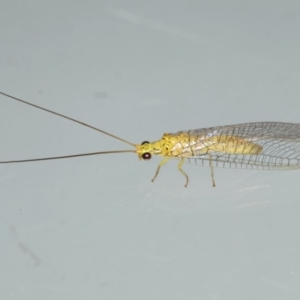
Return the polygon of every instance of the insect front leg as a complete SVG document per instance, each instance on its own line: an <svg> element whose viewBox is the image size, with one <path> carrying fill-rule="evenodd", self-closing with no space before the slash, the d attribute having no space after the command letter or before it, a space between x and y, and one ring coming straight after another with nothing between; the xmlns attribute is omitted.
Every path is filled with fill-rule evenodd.
<svg viewBox="0 0 300 300"><path fill-rule="evenodd" d="M152 181L153 183L156 178L160 170L161 166L165 164L170 158L169 157L165 157L159 164L156 171L155 175L151 181Z"/></svg>
<svg viewBox="0 0 300 300"><path fill-rule="evenodd" d="M179 162L178 167L179 170L183 175L186 179L186 182L185 187L187 187L189 182L189 179L187 174L183 171L182 166L184 163L184 159L182 158L183 159Z"/></svg>

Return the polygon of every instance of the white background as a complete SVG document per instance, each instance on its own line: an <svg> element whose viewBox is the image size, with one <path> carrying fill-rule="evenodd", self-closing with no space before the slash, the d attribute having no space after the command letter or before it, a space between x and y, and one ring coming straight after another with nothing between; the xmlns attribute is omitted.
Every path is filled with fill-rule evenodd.
<svg viewBox="0 0 300 300"><path fill-rule="evenodd" d="M150 300L256 299L300 299L300 226L299 171L259 171L215 169L217 188L212 188L208 169L185 164L183 169L190 175L190 186L184 189L184 180L173 160L164 166L155 183L150 182L160 158L139 162L135 154L118 154L42 162L0 165L0 299L44 300L57 299L110 299ZM157 140L166 132L255 121L276 121L299 122L300 68L300 1L99 1L26 1L2 0L0 4L0 90L106 130L134 143ZM0 96L0 161L119 149L131 149L127 145L87 128Z"/></svg>

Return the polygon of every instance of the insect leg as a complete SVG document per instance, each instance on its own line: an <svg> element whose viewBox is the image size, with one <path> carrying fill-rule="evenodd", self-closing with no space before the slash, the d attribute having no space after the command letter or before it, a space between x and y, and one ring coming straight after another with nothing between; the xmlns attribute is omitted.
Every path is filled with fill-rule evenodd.
<svg viewBox="0 0 300 300"><path fill-rule="evenodd" d="M161 166L165 164L170 158L169 157L165 157L159 164L156 171L155 175L151 181L152 181L153 183L156 178L160 170Z"/></svg>
<svg viewBox="0 0 300 300"><path fill-rule="evenodd" d="M185 187L189 186L188 185L189 179L187 174L183 171L182 166L184 163L184 159L182 158L183 159L179 162L178 167L179 170L183 175L186 179L186 182Z"/></svg>
<svg viewBox="0 0 300 300"><path fill-rule="evenodd" d="M216 186L214 178L214 171L212 163L212 159L210 155L209 157L210 157L209 163L211 172L212 184L212 186L215 187Z"/></svg>

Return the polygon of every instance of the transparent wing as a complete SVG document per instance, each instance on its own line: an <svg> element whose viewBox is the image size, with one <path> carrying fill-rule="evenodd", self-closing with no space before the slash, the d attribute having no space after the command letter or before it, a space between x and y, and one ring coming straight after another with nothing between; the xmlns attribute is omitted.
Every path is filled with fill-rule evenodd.
<svg viewBox="0 0 300 300"><path fill-rule="evenodd" d="M209 166L210 160L215 167L241 168L258 169L295 169L300 168L300 124L273 122L256 122L225 126L178 132L187 134L193 139L202 144L201 153L194 152L195 155L185 156L187 162L199 165ZM239 139L239 143L245 143L249 142L260 146L261 152L256 154L242 153L235 153L234 149L229 150L228 145L225 151L214 151L211 146L206 146L212 144L216 141L216 137L222 137L223 141L232 137ZM207 149L206 153L202 150Z"/></svg>

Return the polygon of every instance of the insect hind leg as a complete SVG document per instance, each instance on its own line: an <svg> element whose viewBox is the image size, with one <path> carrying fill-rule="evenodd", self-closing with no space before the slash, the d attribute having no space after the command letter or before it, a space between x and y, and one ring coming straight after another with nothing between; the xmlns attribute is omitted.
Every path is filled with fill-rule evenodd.
<svg viewBox="0 0 300 300"><path fill-rule="evenodd" d="M212 183L212 187L216 187L215 181L214 178L214 171L212 162L212 158L213 157L209 156L210 160L209 158L209 164L211 172Z"/></svg>

